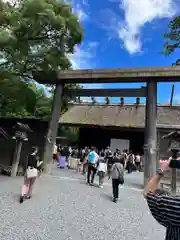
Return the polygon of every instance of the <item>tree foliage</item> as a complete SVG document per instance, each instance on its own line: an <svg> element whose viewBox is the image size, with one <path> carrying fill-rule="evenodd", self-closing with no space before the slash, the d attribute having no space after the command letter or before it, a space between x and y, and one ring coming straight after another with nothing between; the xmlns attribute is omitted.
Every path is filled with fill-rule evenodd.
<svg viewBox="0 0 180 240"><path fill-rule="evenodd" d="M0 116L33 116L40 117L49 116L52 102L52 96L48 97L45 93L44 88L37 88L35 84L32 81L32 72L38 71L42 71L45 75L52 71L56 71L70 68L71 66L68 55L73 53L75 45L81 43L83 36L83 31L76 15L72 14L71 6L65 4L64 0L18 0L13 3L0 0L0 87ZM64 109L66 109L67 99L64 99Z"/></svg>
<svg viewBox="0 0 180 240"><path fill-rule="evenodd" d="M16 117L31 116L44 118L45 117L49 117L51 112L52 98L52 96L47 96L46 92L45 92L44 88L37 88L37 86L33 83L27 83L23 81L18 78L13 77L12 79L1 79L0 84L0 117Z"/></svg>
<svg viewBox="0 0 180 240"><path fill-rule="evenodd" d="M165 45L165 54L169 55L177 49L180 48L180 16L176 16L171 22L170 20L169 27L169 31L164 35L166 36L164 36L166 40Z"/></svg>
<svg viewBox="0 0 180 240"><path fill-rule="evenodd" d="M76 127L60 126L58 130L58 136L65 137L67 138L67 142L68 144L72 144L77 143L79 135L79 129L80 128Z"/></svg>
<svg viewBox="0 0 180 240"><path fill-rule="evenodd" d="M17 0L15 5L0 0L0 9L1 13L0 20L0 47L1 51L0 56L3 62L1 64L1 70L22 77L26 79L30 77L31 78L32 71L42 71L45 73L51 71L56 71L62 69L68 69L71 65L67 56L67 55L74 52L74 46L82 41L82 29L77 17L73 14L70 5L65 5L64 1L50 0Z"/></svg>

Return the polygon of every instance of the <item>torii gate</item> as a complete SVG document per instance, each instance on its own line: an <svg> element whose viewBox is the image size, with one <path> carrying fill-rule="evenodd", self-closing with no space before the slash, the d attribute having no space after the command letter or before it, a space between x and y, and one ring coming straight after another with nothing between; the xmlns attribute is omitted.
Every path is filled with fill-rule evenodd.
<svg viewBox="0 0 180 240"><path fill-rule="evenodd" d="M44 157L45 171L47 172L51 172L52 155L53 144L55 144L61 109L62 98L64 94L68 94L76 96L85 96L102 97L106 96L113 97L146 97L146 107L145 130L145 138L144 153L145 157L144 166L144 183L147 183L148 177L156 171L157 135L156 123L157 119L156 104L157 106L157 82L176 82L180 81L180 66L172 66L170 67L161 67L139 68L110 69L81 70L70 70L57 73L53 72L48 75L41 72L37 72L33 74L34 79L41 84L52 84L56 85L52 110L52 117L50 122L45 145ZM64 84L70 83L73 84L109 83L133 83L146 82L146 87L127 89L82 89L68 90L64 91Z"/></svg>

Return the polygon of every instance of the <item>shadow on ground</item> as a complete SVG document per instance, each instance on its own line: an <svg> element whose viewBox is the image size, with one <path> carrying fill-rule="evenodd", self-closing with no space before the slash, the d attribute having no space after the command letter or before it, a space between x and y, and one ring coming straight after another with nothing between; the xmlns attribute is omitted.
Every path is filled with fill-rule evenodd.
<svg viewBox="0 0 180 240"><path fill-rule="evenodd" d="M100 196L104 199L110 201L112 201L112 196L111 196L107 193L103 192L105 193L101 193Z"/></svg>

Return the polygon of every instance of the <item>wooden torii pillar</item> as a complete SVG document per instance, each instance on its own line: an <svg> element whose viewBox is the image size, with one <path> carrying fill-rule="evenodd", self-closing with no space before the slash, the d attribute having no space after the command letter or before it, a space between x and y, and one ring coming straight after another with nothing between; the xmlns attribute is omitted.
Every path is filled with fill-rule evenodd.
<svg viewBox="0 0 180 240"><path fill-rule="evenodd" d="M54 96L52 111L52 116L50 121L45 144L43 162L44 160L44 169L45 173L51 173L52 163L52 157L53 151L52 153L53 146L56 142L56 138L59 122L61 110L62 99L62 95L66 95L82 97L86 96L103 97L107 96L112 97L145 97L146 95L146 87L130 89L63 89L63 84L57 84L55 89Z"/></svg>
<svg viewBox="0 0 180 240"><path fill-rule="evenodd" d="M69 95L85 97L85 96L102 97L108 96L111 97L146 97L145 125L144 156L144 184L146 184L150 176L151 176L156 172L157 166L157 130L156 126L157 116L157 82L153 80L154 81L151 80L147 82L147 86L145 87L138 88L134 89L81 89L65 90L68 91L64 94L69 94Z"/></svg>
<svg viewBox="0 0 180 240"><path fill-rule="evenodd" d="M47 83L52 84L57 84L54 99L54 103L51 122L50 123L46 141L46 145L45 149L44 160L49 165L50 159L52 162L52 155L53 143L55 142L59 119L60 113L60 108L62 96L63 83L67 83L74 84L78 83L80 84L87 83L85 84L96 83L124 83L143 82L147 82L146 105L145 147L145 171L144 175L146 184L148 177L154 173L156 169L156 113L157 86L157 82L178 82L180 75L180 66L170 67L157 67L135 68L113 69L75 70L62 71L57 74L55 73L54 79L51 72L50 76L45 75L41 72L33 73L34 79L43 84Z"/></svg>
<svg viewBox="0 0 180 240"><path fill-rule="evenodd" d="M56 85L54 92L54 97L53 102L51 119L49 123L48 131L46 137L44 151L43 159L44 165L44 172L50 174L52 169L52 165L53 159L52 160L53 152L53 147L56 142L57 130L58 130L59 122L61 111L62 102L63 90L63 84L59 84L61 83L57 84Z"/></svg>
<svg viewBox="0 0 180 240"><path fill-rule="evenodd" d="M147 88L143 87L140 89L82 89L66 90L65 94L76 96L87 96L102 97L106 96L119 97L146 97L146 116L145 123L146 121L145 128L145 145L144 150L145 154L144 167L144 184L146 184L148 180L149 176L156 172L156 137L157 133L156 126L156 117L157 115L156 110L157 88L157 82L151 81L147 83ZM57 84L55 89L51 120L49 124L49 128L47 134L45 146L44 156L43 161L44 159L45 173L51 173L52 159L52 152L53 146L56 141L56 136L59 123L61 105L62 101L63 88L63 84Z"/></svg>
<svg viewBox="0 0 180 240"><path fill-rule="evenodd" d="M147 82L146 104L145 121L145 134L144 155L144 185L146 184L149 178L150 177L156 172L157 162L157 126L156 128L157 120L157 82L151 80Z"/></svg>

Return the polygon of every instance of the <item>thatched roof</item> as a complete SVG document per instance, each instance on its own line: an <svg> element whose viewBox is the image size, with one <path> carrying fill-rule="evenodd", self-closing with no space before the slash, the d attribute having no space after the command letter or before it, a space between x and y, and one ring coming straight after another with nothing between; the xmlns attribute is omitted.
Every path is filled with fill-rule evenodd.
<svg viewBox="0 0 180 240"><path fill-rule="evenodd" d="M99 104L95 105L89 104L76 104L71 107L66 113L61 116L60 123L64 124L82 125L106 126L119 127L125 127L144 128L145 124L145 105L141 105L137 106L135 104L123 105L124 106L118 105L111 105ZM180 105L171 106L167 105L157 105L157 127L162 128L167 128L180 129Z"/></svg>

